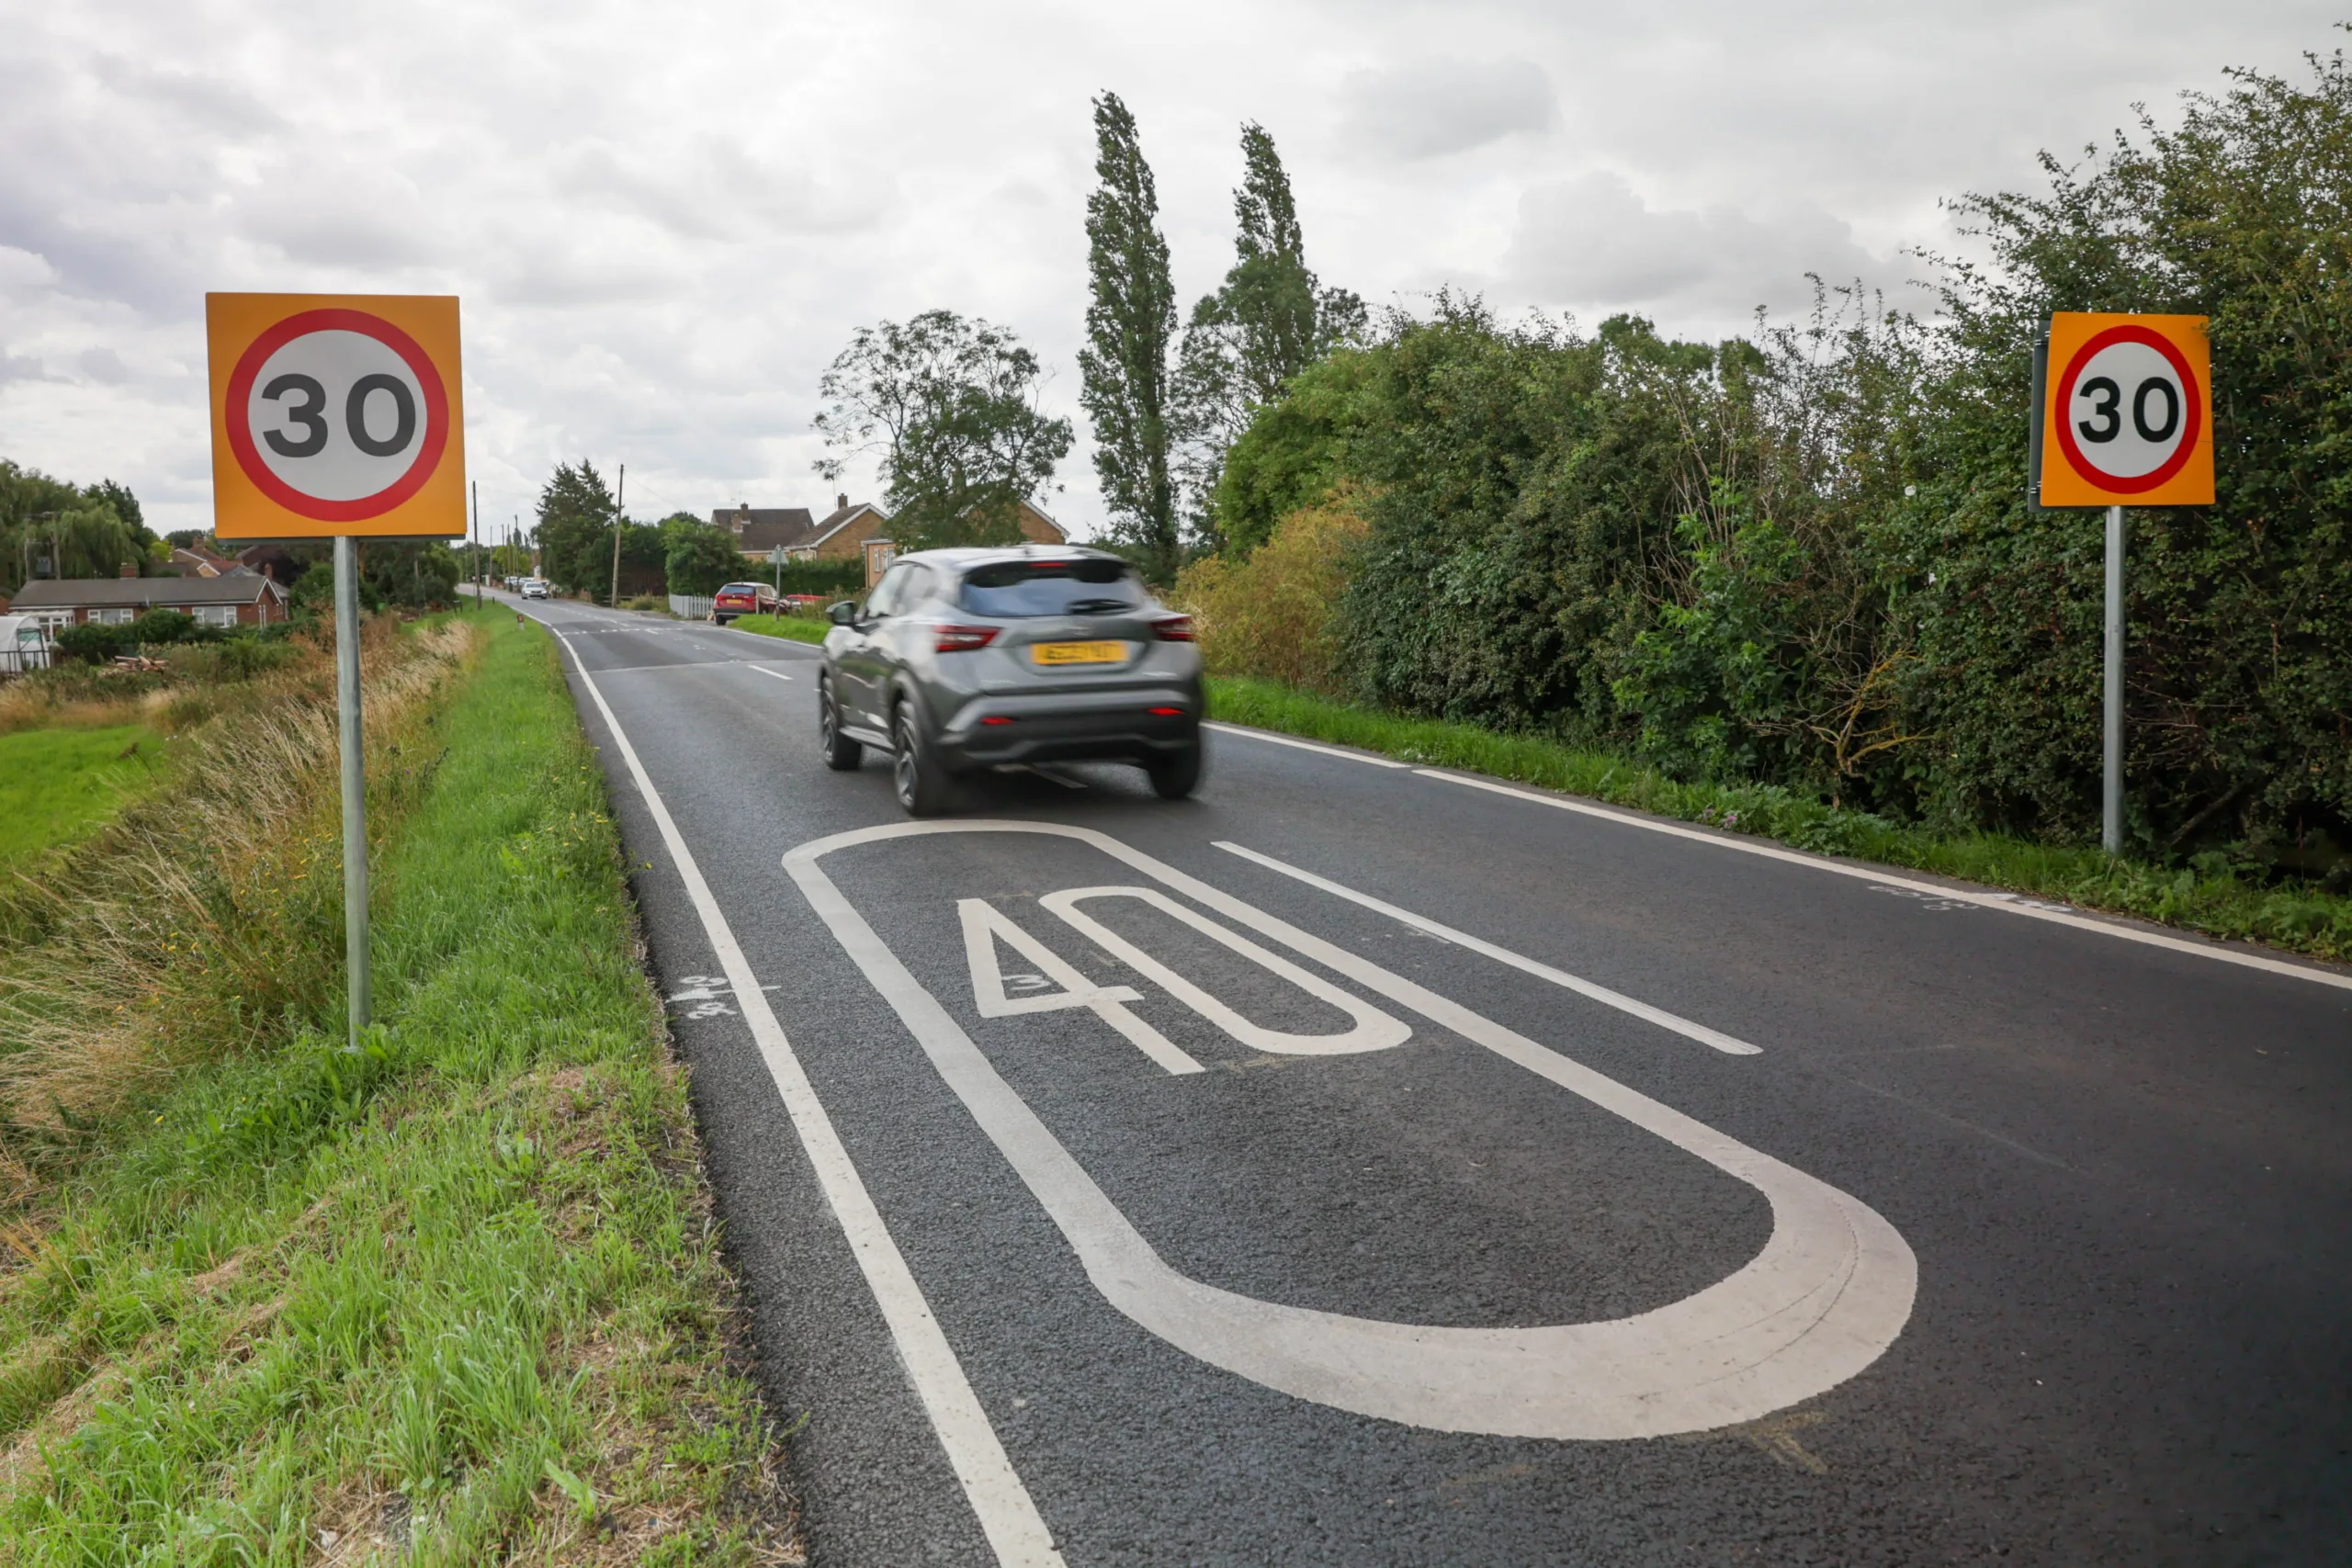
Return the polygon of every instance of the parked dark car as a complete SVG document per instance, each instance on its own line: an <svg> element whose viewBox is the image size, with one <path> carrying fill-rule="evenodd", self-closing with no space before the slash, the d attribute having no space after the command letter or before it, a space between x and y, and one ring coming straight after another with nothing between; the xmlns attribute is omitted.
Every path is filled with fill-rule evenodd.
<svg viewBox="0 0 2352 1568"><path fill-rule="evenodd" d="M726 625L738 615L773 615L780 612L780 600L773 587L767 584L753 582L730 582L720 587L715 594L712 619L719 625Z"/></svg>
<svg viewBox="0 0 2352 1568"><path fill-rule="evenodd" d="M1161 797L1180 798L1195 788L1203 766L1201 662L1191 619L1159 604L1123 558L1081 547L926 550L899 558L864 601L833 604L819 678L820 744L830 768L854 770L866 746L890 754L898 799L910 815L930 815L946 807L957 775L983 769L1058 761L1111 760L1140 765Z"/></svg>

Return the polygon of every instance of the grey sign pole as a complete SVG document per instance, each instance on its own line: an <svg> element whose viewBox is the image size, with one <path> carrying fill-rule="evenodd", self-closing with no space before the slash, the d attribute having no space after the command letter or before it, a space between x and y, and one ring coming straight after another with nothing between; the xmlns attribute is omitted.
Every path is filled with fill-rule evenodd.
<svg viewBox="0 0 2352 1568"><path fill-rule="evenodd" d="M359 623L355 539L345 535L334 539L335 639L339 717L348 1010L351 1043L356 1047L359 1032L370 1023L371 999L369 956L368 841L365 820L365 789L359 651Z"/></svg>
<svg viewBox="0 0 2352 1568"><path fill-rule="evenodd" d="M2107 509L2105 568L2103 847L2109 855L2120 853L2122 846L2124 750L2124 612L2125 542L2124 510L2119 503Z"/></svg>

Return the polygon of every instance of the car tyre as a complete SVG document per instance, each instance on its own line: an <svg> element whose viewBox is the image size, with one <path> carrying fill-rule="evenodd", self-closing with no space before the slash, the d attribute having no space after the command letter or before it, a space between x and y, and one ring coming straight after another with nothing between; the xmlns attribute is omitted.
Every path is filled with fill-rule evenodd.
<svg viewBox="0 0 2352 1568"><path fill-rule="evenodd" d="M863 746L842 733L840 710L829 679L820 675L819 683L820 729L820 749L826 767L833 771L855 771L861 764Z"/></svg>
<svg viewBox="0 0 2352 1568"><path fill-rule="evenodd" d="M1204 753L1201 743L1197 739L1178 752L1163 755L1147 764L1146 770L1154 791L1160 798L1173 800L1184 798L1193 793L1202 776Z"/></svg>
<svg viewBox="0 0 2352 1568"><path fill-rule="evenodd" d="M895 752L893 759L893 788L903 809L911 817L929 817L945 810L950 802L952 782L930 748L910 704L900 704L894 716L893 735Z"/></svg>

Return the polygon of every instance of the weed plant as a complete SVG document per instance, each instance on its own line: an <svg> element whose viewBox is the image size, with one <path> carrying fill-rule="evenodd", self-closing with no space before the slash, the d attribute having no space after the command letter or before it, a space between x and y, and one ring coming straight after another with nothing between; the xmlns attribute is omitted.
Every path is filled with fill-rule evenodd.
<svg viewBox="0 0 2352 1568"><path fill-rule="evenodd" d="M215 1034L211 1055L92 1122L67 1180L24 1195L0 1229L17 1261L0 1280L0 1563L780 1562L801 1561L772 1441L748 1383L729 1370L732 1315L679 1078L640 964L600 773L578 728L547 636L498 617L410 636L480 664L453 701L415 701L408 722L432 718L434 759L382 856L374 946L380 1021L351 1050L329 997L307 988L269 1049ZM333 926L298 919L256 939L278 964L334 979ZM300 853L279 868L299 882L310 866Z"/></svg>
<svg viewBox="0 0 2352 1568"><path fill-rule="evenodd" d="M830 622L817 617L797 615L752 615L739 616L731 624L735 628L759 635L813 644L820 644L830 628Z"/></svg>

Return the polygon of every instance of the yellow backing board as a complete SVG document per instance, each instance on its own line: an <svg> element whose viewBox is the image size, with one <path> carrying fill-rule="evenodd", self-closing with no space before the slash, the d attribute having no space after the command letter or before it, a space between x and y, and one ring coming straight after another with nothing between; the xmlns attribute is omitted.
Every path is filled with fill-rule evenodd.
<svg viewBox="0 0 2352 1568"><path fill-rule="evenodd" d="M2204 316L2064 312L2052 318L2041 443L2041 504L2048 507L2204 505L2214 500L2214 467L2210 356Z"/></svg>
<svg viewBox="0 0 2352 1568"><path fill-rule="evenodd" d="M458 302L455 297L212 293L207 299L216 536L225 541L335 536L448 538L467 534Z"/></svg>

